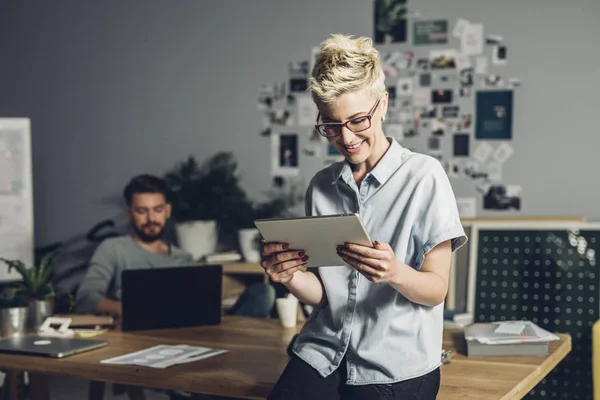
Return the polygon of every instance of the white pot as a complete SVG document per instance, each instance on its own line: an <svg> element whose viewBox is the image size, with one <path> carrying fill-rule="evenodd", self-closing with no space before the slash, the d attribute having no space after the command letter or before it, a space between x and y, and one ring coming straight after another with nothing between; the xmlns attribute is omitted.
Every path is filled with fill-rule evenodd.
<svg viewBox="0 0 600 400"><path fill-rule="evenodd" d="M259 233L258 229L254 228L247 229L240 229L238 232L238 236L240 248L245 260L250 263L257 263L261 260L259 247L257 244L257 238L259 237Z"/></svg>
<svg viewBox="0 0 600 400"><path fill-rule="evenodd" d="M208 220L206 221L194 221L179 223L175 225L175 227L179 245L183 250L191 254L196 261L205 255L217 252L216 251L218 236L217 223L213 220Z"/></svg>

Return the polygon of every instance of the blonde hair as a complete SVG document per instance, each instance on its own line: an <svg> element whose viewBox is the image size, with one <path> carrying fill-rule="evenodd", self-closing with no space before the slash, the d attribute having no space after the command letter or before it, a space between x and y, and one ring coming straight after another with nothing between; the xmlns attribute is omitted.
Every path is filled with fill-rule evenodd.
<svg viewBox="0 0 600 400"><path fill-rule="evenodd" d="M385 76L381 67L378 51L373 47L372 39L368 37L353 38L355 37L339 34L334 34L328 39L322 43L313 68L308 88L314 101L329 104L333 103L340 95L361 89L366 89L373 97L381 97L385 92Z"/></svg>

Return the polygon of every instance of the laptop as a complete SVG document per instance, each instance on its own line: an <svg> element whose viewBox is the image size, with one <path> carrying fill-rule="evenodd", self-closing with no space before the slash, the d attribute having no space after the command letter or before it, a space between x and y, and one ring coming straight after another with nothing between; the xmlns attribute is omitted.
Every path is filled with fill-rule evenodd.
<svg viewBox="0 0 600 400"><path fill-rule="evenodd" d="M29 355L57 358L61 358L88 351L106 346L109 342L102 340L98 340L67 338L45 337L34 335L30 336L18 336L0 340L0 353L7 353Z"/></svg>
<svg viewBox="0 0 600 400"><path fill-rule="evenodd" d="M216 325L221 322L222 308L222 265L191 265L187 266L141 269L131 269L122 271L122 318L121 325L123 331L162 329L209 325Z"/></svg>

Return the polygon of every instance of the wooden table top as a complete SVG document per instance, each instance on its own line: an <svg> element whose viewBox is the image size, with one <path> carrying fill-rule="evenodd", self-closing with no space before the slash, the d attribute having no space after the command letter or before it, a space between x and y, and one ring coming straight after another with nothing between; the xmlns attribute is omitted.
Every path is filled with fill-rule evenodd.
<svg viewBox="0 0 600 400"><path fill-rule="evenodd" d="M108 347L60 359L53 359L15 355L0 355L0 369L22 370L139 386L254 399L265 399L287 363L286 347L299 328L282 328L277 320L272 320L238 317L225 317L220 325L181 329L131 332L111 331L96 338L110 341ZM461 331L446 331L444 335L444 348L455 350L450 364L442 365L442 382L439 398L444 400L461 399L513 399L520 398L539 382L571 349L570 335L559 335L562 340L551 343L549 357L501 357L469 358L465 356L466 345ZM166 369L100 364L101 360L148 348L159 344L188 344L229 350L228 353L191 363L174 366Z"/></svg>

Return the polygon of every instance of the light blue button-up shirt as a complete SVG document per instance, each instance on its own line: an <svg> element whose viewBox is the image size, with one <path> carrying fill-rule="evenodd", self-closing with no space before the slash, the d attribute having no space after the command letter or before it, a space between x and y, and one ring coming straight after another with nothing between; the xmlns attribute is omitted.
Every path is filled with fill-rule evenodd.
<svg viewBox="0 0 600 400"><path fill-rule="evenodd" d="M329 303L323 308L314 310L295 342L293 352L313 367L324 377L336 370L346 355L347 384L354 385L394 383L423 375L437 368L441 362L443 323L443 303L431 308L411 302L387 283L372 283L352 268L344 265L340 258L340 266L318 268ZM359 212L373 241L388 242L398 258L419 271L426 254L437 245L451 239L453 251L463 245L467 239L460 221L454 194L447 176L439 162L434 158L407 150L392 138L387 138L392 144L374 169L367 174L359 188L353 178L351 167L346 161L336 163L318 172L312 180L307 191L306 202L306 215L323 215Z"/></svg>

